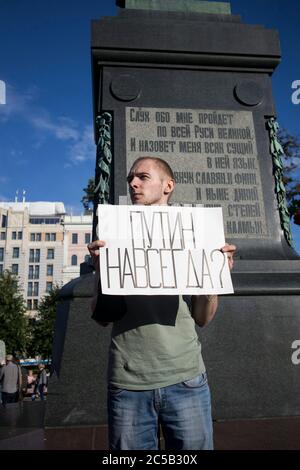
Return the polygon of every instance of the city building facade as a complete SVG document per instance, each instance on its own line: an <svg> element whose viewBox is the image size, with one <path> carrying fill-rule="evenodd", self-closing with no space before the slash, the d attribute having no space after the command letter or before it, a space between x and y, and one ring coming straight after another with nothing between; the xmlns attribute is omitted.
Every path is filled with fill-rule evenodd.
<svg viewBox="0 0 300 470"><path fill-rule="evenodd" d="M63 202L26 202L0 202L0 276L6 269L18 276L20 286L24 294L28 315L34 316L42 297L49 292L56 285L61 286L80 275L80 264L86 260L88 254L86 246L91 239L92 227L92 216L67 216Z"/></svg>
<svg viewBox="0 0 300 470"><path fill-rule="evenodd" d="M80 275L80 264L89 260L89 254L87 250L87 244L91 242L92 234L92 215L82 215L78 216L66 215L63 220L64 234L64 252L63 275L63 285Z"/></svg>

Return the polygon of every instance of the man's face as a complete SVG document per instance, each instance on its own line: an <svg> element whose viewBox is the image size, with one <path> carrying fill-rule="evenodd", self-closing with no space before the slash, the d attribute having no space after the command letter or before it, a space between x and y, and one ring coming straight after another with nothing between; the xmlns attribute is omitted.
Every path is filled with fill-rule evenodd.
<svg viewBox="0 0 300 470"><path fill-rule="evenodd" d="M148 205L154 205L167 204L169 195L173 188L172 180L166 175L156 162L149 159L137 162L131 169L127 178L131 200L133 204Z"/></svg>

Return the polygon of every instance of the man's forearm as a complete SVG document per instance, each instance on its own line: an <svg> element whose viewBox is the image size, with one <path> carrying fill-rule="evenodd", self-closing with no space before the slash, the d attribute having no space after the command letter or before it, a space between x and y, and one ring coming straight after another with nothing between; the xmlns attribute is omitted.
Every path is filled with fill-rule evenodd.
<svg viewBox="0 0 300 470"><path fill-rule="evenodd" d="M192 298L192 315L197 325L201 327L205 326L214 318L218 305L218 295L201 295L197 296L193 295Z"/></svg>
<svg viewBox="0 0 300 470"><path fill-rule="evenodd" d="M91 305L92 312L94 312L95 309L97 304L98 299L99 287L100 274L98 269L96 269L94 277L94 289Z"/></svg>

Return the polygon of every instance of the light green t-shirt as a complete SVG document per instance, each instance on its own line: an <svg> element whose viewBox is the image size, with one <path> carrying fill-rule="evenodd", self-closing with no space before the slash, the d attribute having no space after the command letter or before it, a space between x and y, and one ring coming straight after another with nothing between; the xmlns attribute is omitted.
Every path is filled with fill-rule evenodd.
<svg viewBox="0 0 300 470"><path fill-rule="evenodd" d="M144 390L160 388L181 382L195 377L199 374L205 372L205 368L201 353L201 347L195 327L195 323L187 305L181 296L125 296L127 310L122 319L114 323L109 356L108 383L113 386L130 390Z"/></svg>

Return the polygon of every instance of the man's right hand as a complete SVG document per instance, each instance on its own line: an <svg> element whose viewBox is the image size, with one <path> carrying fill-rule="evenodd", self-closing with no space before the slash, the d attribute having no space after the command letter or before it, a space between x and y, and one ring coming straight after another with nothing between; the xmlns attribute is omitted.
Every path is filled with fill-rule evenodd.
<svg viewBox="0 0 300 470"><path fill-rule="evenodd" d="M105 246L105 241L99 240L97 240L87 245L87 247L92 258L92 261L96 270L99 270L99 250L100 248Z"/></svg>
<svg viewBox="0 0 300 470"><path fill-rule="evenodd" d="M93 315L97 306L99 291L100 281L100 277L99 252L100 248L105 246L105 241L99 240L97 240L87 245L87 247L92 258L92 261L96 270L95 277L94 294L91 301L91 309L93 313ZM97 323L98 323L102 326L106 326L110 323L108 322L103 322L95 318L94 318Z"/></svg>

